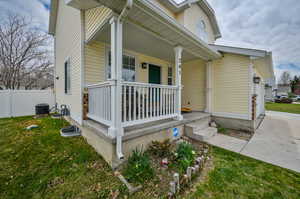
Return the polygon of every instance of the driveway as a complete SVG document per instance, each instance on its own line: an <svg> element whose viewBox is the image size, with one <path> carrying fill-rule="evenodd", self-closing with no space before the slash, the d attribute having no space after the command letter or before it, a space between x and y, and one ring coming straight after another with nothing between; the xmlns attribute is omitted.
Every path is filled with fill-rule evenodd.
<svg viewBox="0 0 300 199"><path fill-rule="evenodd" d="M208 141L208 143L251 157L256 159L299 172L300 172L300 115L294 114L285 113L277 112L267 112L264 120L261 125L256 132L249 142L226 136L219 134Z"/></svg>

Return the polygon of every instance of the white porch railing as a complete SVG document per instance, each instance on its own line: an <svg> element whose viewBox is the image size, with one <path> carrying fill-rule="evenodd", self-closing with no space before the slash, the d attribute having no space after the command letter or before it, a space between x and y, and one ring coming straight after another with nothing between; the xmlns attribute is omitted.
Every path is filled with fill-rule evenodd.
<svg viewBox="0 0 300 199"><path fill-rule="evenodd" d="M96 84L88 86L87 85L89 97L89 104L88 109L89 111L87 116L92 119L99 122L109 126L111 125L111 88L112 84L109 82L105 82L97 84Z"/></svg>
<svg viewBox="0 0 300 199"><path fill-rule="evenodd" d="M123 82L122 87L122 126L125 127L152 121L170 118L177 116L176 101L178 94L178 90L176 86L170 86L154 84L149 84L133 82Z"/></svg>
<svg viewBox="0 0 300 199"><path fill-rule="evenodd" d="M173 118L178 116L177 100L178 98L178 87L172 86L153 84L149 84L133 82L122 82L122 99L121 101L122 127L130 126L144 123L164 119ZM112 126L111 115L111 105L112 83L108 82L87 86L89 95L89 112L87 116L92 119L108 126Z"/></svg>

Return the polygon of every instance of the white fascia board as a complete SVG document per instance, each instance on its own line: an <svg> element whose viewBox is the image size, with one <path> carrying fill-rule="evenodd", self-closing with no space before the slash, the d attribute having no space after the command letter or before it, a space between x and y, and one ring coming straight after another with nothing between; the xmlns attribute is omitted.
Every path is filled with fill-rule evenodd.
<svg viewBox="0 0 300 199"><path fill-rule="evenodd" d="M216 50L221 52L228 53L244 55L249 56L253 58L258 57L265 57L269 54L268 53L267 51L252 49L243 48L227 46L217 45L213 44L209 44L212 48Z"/></svg>
<svg viewBox="0 0 300 199"><path fill-rule="evenodd" d="M50 14L49 19L48 34L53 35L55 35L56 24L57 18L58 4L58 0L51 0L50 11L49 16Z"/></svg>

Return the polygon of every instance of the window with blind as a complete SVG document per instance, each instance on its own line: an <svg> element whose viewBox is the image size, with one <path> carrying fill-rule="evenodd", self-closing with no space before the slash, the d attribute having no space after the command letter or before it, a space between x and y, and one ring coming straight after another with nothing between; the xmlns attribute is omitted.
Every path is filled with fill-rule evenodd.
<svg viewBox="0 0 300 199"><path fill-rule="evenodd" d="M135 67L136 61L134 56L124 55L123 56L123 62L122 75L122 79L125 81L134 82L135 80ZM111 77L111 52L109 52L108 55L108 61L107 74L107 78L110 79Z"/></svg>

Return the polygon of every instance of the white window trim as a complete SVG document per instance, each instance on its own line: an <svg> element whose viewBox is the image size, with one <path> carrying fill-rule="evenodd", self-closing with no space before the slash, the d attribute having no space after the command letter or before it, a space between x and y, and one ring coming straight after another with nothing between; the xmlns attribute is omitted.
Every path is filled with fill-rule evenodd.
<svg viewBox="0 0 300 199"><path fill-rule="evenodd" d="M105 80L112 80L108 78L108 74L109 62L109 53L111 50L109 45L107 45L105 49ZM125 52L123 49L123 57L124 55L126 56L133 57L135 60L135 64L134 68L135 74L135 82L137 82L138 75L137 71L137 67L139 64L139 62L137 56L132 53L129 52L125 50Z"/></svg>
<svg viewBox="0 0 300 199"><path fill-rule="evenodd" d="M206 42L208 42L208 38L207 25L203 19L201 17L199 21L203 23L204 25L204 29L202 29L200 30L198 22L197 21L196 28L198 37L202 40ZM207 38L202 38L202 36L204 36Z"/></svg>

